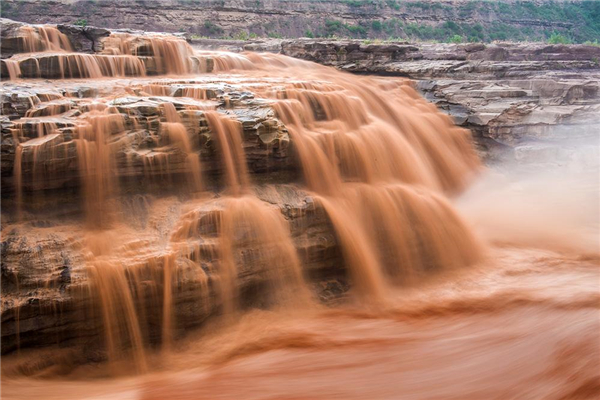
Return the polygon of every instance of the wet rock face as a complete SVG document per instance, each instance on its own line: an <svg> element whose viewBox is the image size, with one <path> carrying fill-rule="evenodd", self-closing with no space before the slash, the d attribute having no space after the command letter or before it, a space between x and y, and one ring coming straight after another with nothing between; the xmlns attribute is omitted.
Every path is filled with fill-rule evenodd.
<svg viewBox="0 0 600 400"><path fill-rule="evenodd" d="M84 266L87 255L83 250L90 234L81 223L83 189L77 147L73 141L75 117L92 106L88 97L57 101L55 111L69 110L57 116L4 120L2 156L3 220L10 226L3 231L2 252L2 354L31 346L71 345L96 347L103 339L102 323L95 300L89 294L90 277ZM125 132L115 132L113 144L117 146L115 171L122 194L111 202L111 210L120 210L113 225L123 223L134 228L132 243L150 238L147 245L135 250L141 253L157 251L156 238L168 238L182 213L186 195L179 199L172 194L186 187L186 158L179 146L165 137L160 125L165 122L165 101L173 104L185 127L196 132L194 141L202 160L202 171L206 186L218 192L222 186L223 167L216 150L217 143L201 111L190 112L184 109L190 100L171 97L148 96L144 97L121 97L109 105L125 117ZM346 288L341 256L333 231L323 210L316 207L309 196L293 185L276 184L296 180L297 173L285 127L276 119L268 105L257 102L250 93L236 92L225 86L213 85L209 102L224 105L227 97L228 108L221 111L236 117L241 123L248 166L254 181L275 184L265 188L255 187L256 196L280 210L289 223L291 235L309 275L314 278L315 292L325 299L331 298L331 286ZM174 302L177 335L221 312L214 283L209 272L207 291L199 298L200 275L189 268L189 258L177 260L179 277ZM145 300L149 343L161 339L161 299L148 289L142 296ZM14 141L22 141L21 183L27 205L23 211L24 223L15 222L15 208L9 205L15 197ZM240 281L241 302L248 305L265 301L256 295L265 278L250 269ZM210 248L217 242L216 228L203 233L200 247L206 250L190 256L208 271L219 270ZM221 212L220 195L214 193L214 200L204 207L199 219L212 220ZM22 96L35 105L33 111L48 109L49 105L36 97L48 88L31 89ZM55 133L45 135L42 141L37 134L40 125L52 120ZM154 158L163 158L168 165L148 169L146 160L151 153ZM165 84L174 94L188 86L181 81ZM5 107L23 114L17 103L10 106L13 97L7 96ZM149 281L162 273L159 265L157 271L147 270ZM257 251L250 245L237 250L242 254ZM74 86L66 88L67 92L85 92L85 88ZM96 88L88 92L97 94L108 88ZM330 285L319 285L325 278Z"/></svg>
<svg viewBox="0 0 600 400"><path fill-rule="evenodd" d="M119 210L112 224L117 227L122 223L134 230L130 243L146 243L135 252L160 259L161 240L168 240L188 201L188 158L180 142L174 141L166 127L178 119L190 135L190 144L200 157L204 187L216 193L197 218L204 221L216 220L223 207L219 200L223 188L224 167L219 152L219 142L207 121L205 109L213 109L239 123L249 172L257 186L253 189L260 199L278 209L288 222L291 236L317 294L325 300L340 296L347 288L342 256L326 214L306 194L293 184L298 178L298 167L286 128L276 116L268 100L259 100L242 85L220 80L215 75L197 78L138 78L133 86L128 80L126 92L121 81L21 81L4 83L2 98L2 187L4 228L2 238L2 353L12 352L20 347L53 345L95 347L103 340L102 322L95 298L90 293L90 275L86 268L86 242L96 237L81 222L86 195L80 156L81 150L75 141L84 113L110 109L109 144L114 155L113 177L119 187L119 193L109 204L112 211ZM182 256L176 263L179 276L174 300L176 336L221 312L211 271L219 270L213 249L218 241L215 227L201 235L200 251ZM141 289L149 343L161 341L161 299L149 288ZM265 277L249 268L240 281L241 302L250 305L267 301L259 296ZM163 272L160 263L155 270L148 266L141 284L145 285ZM190 266L190 259L202 265L208 276L206 283ZM16 199L19 186L22 198L21 222L18 222ZM238 249L240 254L251 253L257 250L250 245ZM201 284L207 287L201 298L197 289Z"/></svg>
<svg viewBox="0 0 600 400"><path fill-rule="evenodd" d="M28 222L4 232L1 244L2 258L2 301L1 305L2 339L2 354L14 351L18 348L53 346L81 346L96 350L103 339L102 322L95 299L90 293L89 275L83 267L86 255L81 250L90 233L72 219L57 219L50 217ZM258 197L280 209L289 223L291 235L316 294L325 301L340 297L348 289L344 274L339 267L343 262L333 231L323 210L317 208L306 193L291 185L278 185L267 188L256 188ZM185 330L202 325L206 319L221 313L214 277L210 271L218 270L218 260L211 258L209 250L190 256L199 263L207 274L208 282L198 281L204 276L190 267L189 260L184 257L177 261L178 279L175 291L174 305L176 326L175 337L183 334ZM181 214L182 201L172 197L167 199L150 196L122 196L114 206L123 210L119 218L134 227L133 236L146 238L174 228L173 224ZM151 286L144 286L142 298L145 334L150 343L160 343L162 299ZM266 300L258 294L269 292L257 289L266 282L261 274L252 272L252 266L247 264L248 271L239 277L241 302L246 305L258 305ZM222 211L222 205L216 197L204 207L199 218L209 220ZM206 224L203 233L203 248L207 249L216 244L216 227ZM140 272L142 285L147 285L163 273L159 270L146 269ZM164 212L162 225L156 226L152 215L157 212ZM238 254L249 254L257 250L250 246L239 246ZM197 290L201 284L207 285L204 293ZM141 252L150 251L150 246L137 249Z"/></svg>
<svg viewBox="0 0 600 400"><path fill-rule="evenodd" d="M267 102L255 99L252 93L237 89L226 83L216 83L211 79L206 83L202 80L166 80L151 85L175 96L152 96L142 79L136 89L138 96L124 97L103 103L101 107L112 107L124 124L124 131L115 133L114 145L116 149L117 176L124 178L137 175L145 176L149 180L141 179L139 183L149 183L154 175L165 173L158 168L154 171L145 164L151 159L169 159L169 173L176 175L186 169L186 160L177 143L171 143L163 128L165 123L165 103L172 104L183 124L190 130L196 132L192 143L199 148L203 174L214 180L210 185L218 184L218 177L223 171L216 153L216 141L209 129L202 110L194 110L193 107L219 107L225 115L229 115L241 123L246 155L251 172L258 174L269 172L269 177L275 177L279 174L296 174L287 131ZM27 88L7 85L1 101L4 114L13 118L3 122L3 142L6 146L3 156L3 186L8 194L12 186L14 149L8 149L18 141L23 145L21 178L24 190L28 190L43 181L47 189L56 188L78 180L80 174L75 145L71 140L77 137L75 130L81 114L98 104L93 98L116 89L110 85L73 83L53 90L43 84L35 84ZM182 95L199 88L206 100L196 101ZM40 133L47 134L50 128L56 134L43 142L37 139ZM45 178L34 176L41 172ZM31 147L26 144L33 140Z"/></svg>

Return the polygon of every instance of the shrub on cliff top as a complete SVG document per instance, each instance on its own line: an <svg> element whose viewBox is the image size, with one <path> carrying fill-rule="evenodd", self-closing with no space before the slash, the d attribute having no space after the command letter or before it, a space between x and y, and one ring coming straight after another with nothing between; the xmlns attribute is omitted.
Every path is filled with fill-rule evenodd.
<svg viewBox="0 0 600 400"><path fill-rule="evenodd" d="M556 32L553 32L551 36L549 37L548 42L548 43L553 44L570 44L571 40L563 35Z"/></svg>
<svg viewBox="0 0 600 400"><path fill-rule="evenodd" d="M463 41L463 40L462 36L458 35L454 35L448 39L448 42L451 43L462 43Z"/></svg>

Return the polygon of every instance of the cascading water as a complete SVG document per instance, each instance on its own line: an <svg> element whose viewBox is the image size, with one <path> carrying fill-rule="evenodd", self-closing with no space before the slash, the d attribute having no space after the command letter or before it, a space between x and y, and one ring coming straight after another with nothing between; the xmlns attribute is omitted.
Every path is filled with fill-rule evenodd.
<svg viewBox="0 0 600 400"><path fill-rule="evenodd" d="M443 193L459 190L479 166L468 144L468 132L454 128L446 117L429 108L409 90L401 87L408 95L385 101L362 80L350 79L344 74L279 56L239 55L233 56L217 54L219 70L249 68L254 78L277 70L284 76L305 69L319 78L317 83L290 82L274 88L266 86L254 90L264 97L287 129L296 152L303 179L315 202L327 214L341 248L353 285L366 301L383 301L387 294L389 282L408 283L427 276L430 272L473 264L480 256L480 245L445 199ZM164 141L183 155L189 193L199 193L202 187L201 162L198 152L197 121L186 114L200 112L215 143L222 165L223 208L217 219L217 248L210 256L219 261L217 292L226 315L232 313L240 301L237 286L239 267L257 262L274 275L267 279L277 287L268 290L300 293L306 291L294 246L286 235L285 221L253 194L241 123L233 116L217 110L202 111L199 105L184 106L182 115L171 101L162 101L157 143ZM102 107L88 106L87 111L76 117L73 139L76 145L83 199L90 229L110 230L113 223L110 199L119 196L117 155L121 136L140 124L126 122L132 117L122 114L114 100ZM90 279L101 304L107 349L114 356L126 342L140 351L143 329L135 307L137 293L128 294L127 281L136 279L122 260L106 261L104 253L114 255L119 250L108 250L90 258ZM193 209L182 217L188 230L179 227L158 258L154 254L137 268L162 269L162 342L172 341L174 296L178 254L187 253L189 244L202 230L202 218ZM129 34L116 34L106 39L104 52L113 57L129 54L153 56L159 70L177 74L188 74L193 51L184 41L163 36L142 37ZM56 32L48 36L39 29L43 49L70 48ZM153 83L143 87L144 92L165 97L174 92L167 84ZM19 145L14 167L17 190L21 194L22 148L35 140ZM167 152L157 165L146 167L150 175L156 167L170 176L172 154ZM234 255L240 241L257 249L251 261ZM184 87L182 95L201 100L207 99L207 91ZM48 103L43 112L53 116L68 113L73 105L60 109ZM47 129L44 121L38 121L38 136L45 137L57 130L56 124ZM106 74L87 72L85 76L100 77ZM160 156L144 153L144 161ZM414 115L422 115L425 121L415 122ZM194 124L191 130L185 125L184 118ZM140 283L133 282L131 288L140 288ZM111 292L119 285L118 295Z"/></svg>
<svg viewBox="0 0 600 400"><path fill-rule="evenodd" d="M32 205L42 180L47 192L76 188L75 198L80 200L81 212L71 216L83 238L73 237L68 245L81 256L81 279L70 292L74 302L89 304L90 326L80 332L69 332L70 338L99 337L114 374L127 373L131 362L139 373L154 369L158 346L173 356L187 326L234 324L261 309L276 310L286 313L320 309L315 276L310 264L329 250L323 245L303 245L323 233L311 234L314 215L322 215L336 243L327 272L351 287L348 296L362 312L389 312L398 287L409 292L436 273L457 271L482 260L485 246L453 207L452 201L482 169L471 145L468 131L454 126L450 118L422 99L409 82L356 76L275 54L237 54L195 51L182 39L171 36L116 33L105 39L102 54L74 54L67 38L54 27L24 28L23 53L5 61L12 81L20 77L91 78L91 96L81 95L80 81L52 81L56 87L65 86L60 94L37 93L25 115L13 121L12 130L15 145L13 173L15 224L29 224L39 212ZM309 334L288 338L284 331L280 348L324 347L343 348L357 339L330 341ZM240 340L234 340L243 355L271 348L265 343ZM305 196L295 210L277 205L290 190ZM276 186L268 180L280 172L291 185ZM241 103L258 116L252 120L238 108ZM35 73L22 74L34 59ZM420 307L444 314L425 301ZM213 69L220 74L195 75ZM94 85L94 79L113 77ZM160 73L171 77L147 78ZM142 222L130 222L139 214Z"/></svg>
<svg viewBox="0 0 600 400"><path fill-rule="evenodd" d="M180 75L194 73L209 72L212 68L212 58L195 54L185 40L168 35L158 34L134 35L126 33L114 33L102 41L103 51L95 54L75 53L67 36L52 26L22 26L21 30L20 53L4 61L11 81L20 77L29 78L48 78L52 79L79 78L97 79L105 77L143 76L147 75L168 74Z"/></svg>
<svg viewBox="0 0 600 400"><path fill-rule="evenodd" d="M40 25L35 27L29 26L20 27L23 34L22 43L23 52L30 53L48 51L57 51L61 52L66 51L72 52L73 49L68 38L54 26Z"/></svg>

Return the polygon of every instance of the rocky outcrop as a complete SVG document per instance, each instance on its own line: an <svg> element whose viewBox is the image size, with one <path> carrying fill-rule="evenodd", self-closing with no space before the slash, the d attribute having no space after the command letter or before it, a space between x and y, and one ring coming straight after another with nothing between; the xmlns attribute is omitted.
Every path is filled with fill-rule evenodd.
<svg viewBox="0 0 600 400"><path fill-rule="evenodd" d="M101 28L59 24L57 27L59 31L66 35L69 39L75 52L82 53L94 53L101 52L103 48L102 40L101 39L109 36L111 32L107 29Z"/></svg>
<svg viewBox="0 0 600 400"><path fill-rule="evenodd" d="M487 45L479 43L469 44L450 44L432 43L414 44L402 42L380 43L368 43L357 41L337 41L283 40L280 45L282 54L337 67L350 72L402 76L418 79L445 77L465 79L473 75L483 79L509 77L528 77L552 70L563 71L563 74L591 71L597 71L600 67L597 61L600 56L600 47L588 45L562 45L502 43ZM245 46L247 50L262 49L262 45ZM273 46L267 42L265 50Z"/></svg>

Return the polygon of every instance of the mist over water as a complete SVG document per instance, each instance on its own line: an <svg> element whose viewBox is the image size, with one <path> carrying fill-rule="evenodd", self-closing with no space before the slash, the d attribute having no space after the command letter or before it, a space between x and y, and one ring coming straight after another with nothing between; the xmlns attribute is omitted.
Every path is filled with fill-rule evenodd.
<svg viewBox="0 0 600 400"><path fill-rule="evenodd" d="M594 163L595 143L575 148L576 162L558 166L505 164L495 168L483 168L471 147L470 134L423 99L407 80L356 76L279 55L195 51L182 40L171 36L115 34L108 38L102 55L77 54L52 26L27 32L27 51L41 56L58 53L59 79L31 83L54 88L80 83L79 77L109 89L93 99L81 99L74 114L53 103L40 116L34 104L23 119L15 121L14 216L9 225L26 231L31 238L41 234L25 199L24 187L53 180L40 155L55 139L73 146L80 183L80 214L47 228L82 255L82 286L71 294L100 325L68 333L78 346L22 350L16 333L17 351L3 357L2 384L5 398L16 399L322 399L436 399L591 399L600 393L599 244L598 163ZM255 96L254 108L265 106L284 127L299 177L285 185L256 184L242 124L231 97L217 105L206 86L216 83ZM349 288L327 302L317 296L320 283L308 266L322 248L302 247L302 239L292 234L295 224L309 231L309 213L322 213L340 253L335 266ZM123 204L130 194L122 176L142 176L162 189L148 194L128 211ZM143 120L118 108L130 97L161 102L154 119ZM208 134L220 171L209 175L200 153ZM297 217L276 202L288 190L303 207ZM123 155L138 139L128 135L139 131L149 132L142 147ZM12 83L21 84L19 65L8 63ZM67 138L53 117L74 122ZM159 79L145 76L148 63L168 76ZM141 228L131 222L142 211L149 221ZM36 117L36 137L24 129ZM95 348L81 350L93 338ZM205 73L210 62L214 72Z"/></svg>
<svg viewBox="0 0 600 400"><path fill-rule="evenodd" d="M578 141L574 143L564 140L552 144L553 148L567 153L568 157L557 156L556 152L536 157L535 162L521 163L516 161L508 162L487 171L467 190L458 198L457 205L462 214L473 224L488 241L516 246L531 247L593 255L600 255L600 157L600 139L589 139L584 142Z"/></svg>

